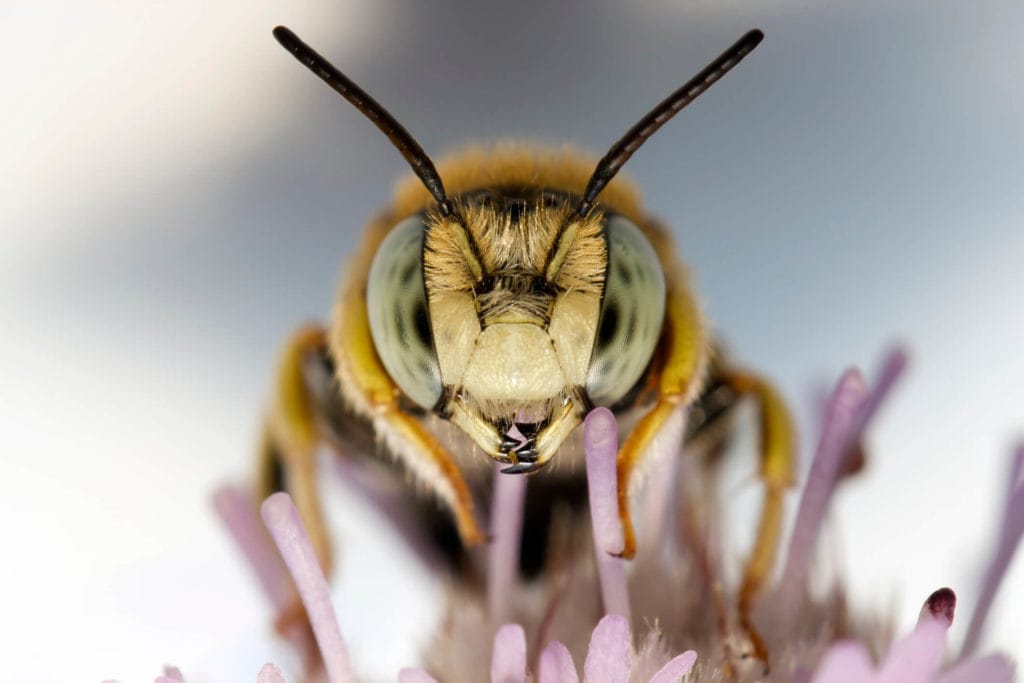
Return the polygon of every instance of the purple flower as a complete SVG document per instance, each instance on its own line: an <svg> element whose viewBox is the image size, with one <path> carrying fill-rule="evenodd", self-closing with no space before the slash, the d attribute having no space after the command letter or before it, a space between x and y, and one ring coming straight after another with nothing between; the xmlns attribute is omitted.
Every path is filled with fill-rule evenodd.
<svg viewBox="0 0 1024 683"><path fill-rule="evenodd" d="M894 643L883 661L875 666L866 647L857 641L841 641L831 646L825 654L811 683L952 683L956 682L1007 683L1014 679L1013 667L1006 658L996 655L962 662L944 671L940 671L946 651L947 630L952 624L955 605L955 597L952 590L945 588L934 592L926 602L917 625L911 633Z"/></svg>
<svg viewBox="0 0 1024 683"><path fill-rule="evenodd" d="M522 584L517 572L526 478L495 474L485 592L453 590L444 627L428 650L424 669L409 668L397 673L400 683L483 681L498 683L669 683L673 681L798 681L802 683L1006 683L1015 679L1013 665L1002 655L974 657L989 607L1024 531L1024 445L1016 451L1011 465L1007 501L997 545L961 650L951 653L946 642L956 607L956 596L948 587L934 592L926 601L916 627L892 644L867 613L847 604L841 585L816 598L808 588L814 549L831 497L851 467L850 457L905 364L903 353L893 352L871 386L854 369L844 373L827 400L818 444L800 499L782 569L769 584L751 616L771 652L770 674L761 660L747 656L751 645L728 605L735 592L715 535L697 536L692 511L705 501L695 499L693 469L675 468L686 416L682 412L659 440L639 519L644 523L637 558L629 563L614 555L622 549L615 465L618 426L609 410L596 408L585 420L584 434L591 521L589 539L575 533L571 551L534 583ZM242 491L226 489L217 495L217 506L282 619L278 623L305 659L308 674L334 683L357 680L333 609L327 586L295 508L285 493L272 496L261 506L266 535L253 504ZM258 673L258 683L284 683L285 676L269 663ZM159 682L184 680L169 669ZM308 619L295 609L300 599Z"/></svg>
<svg viewBox="0 0 1024 683"><path fill-rule="evenodd" d="M321 571L310 541L287 494L277 493L266 500L262 507L263 519L290 573L305 608L323 660L327 680L333 683L344 683L357 680L351 668L349 655L330 601L329 589ZM627 619L619 615L607 615L593 628L583 669L583 681L593 683L629 682L632 673L650 665L649 658L658 656L643 649L635 652ZM504 624L495 632L490 663L490 680L494 683L525 683L528 679L527 647L524 629L519 624ZM562 683L579 680L576 667L567 648L558 641L551 641L540 656L537 679L541 683ZM649 680L653 683L669 683L688 673L698 655L690 651L663 663ZM422 669L404 669L398 674L401 683L425 683L436 680ZM259 673L257 683L284 683L283 673L273 664L266 664ZM232 507L238 494L228 491L221 494L220 509L229 511L229 517L240 510ZM247 521L240 524L238 517L231 517L231 529L246 528ZM614 477L614 461L610 470Z"/></svg>

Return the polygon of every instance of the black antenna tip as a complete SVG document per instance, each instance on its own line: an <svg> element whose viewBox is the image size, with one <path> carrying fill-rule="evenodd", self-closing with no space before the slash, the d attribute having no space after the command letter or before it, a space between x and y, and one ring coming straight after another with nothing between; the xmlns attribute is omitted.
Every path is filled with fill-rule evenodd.
<svg viewBox="0 0 1024 683"><path fill-rule="evenodd" d="M438 203L442 214L446 216L453 214L452 205L448 201L440 178L433 163L419 144L403 126L381 105L360 87L304 42L289 29L283 26L277 26L272 31L276 40L301 63L327 84L371 121L391 142L402 155Z"/></svg>
<svg viewBox="0 0 1024 683"><path fill-rule="evenodd" d="M693 101L755 49L765 36L760 29L752 29L687 82L672 93L641 119L618 141L598 163L587 185L577 209L577 216L586 216L591 210L597 197L635 151L663 125Z"/></svg>
<svg viewBox="0 0 1024 683"><path fill-rule="evenodd" d="M752 29L742 36L735 46L737 59L740 60L751 53L755 49L757 48L764 38L764 33L759 29Z"/></svg>
<svg viewBox="0 0 1024 683"><path fill-rule="evenodd" d="M287 27L279 25L273 29L273 35L281 45L287 49L289 49L297 43L301 42L297 35L289 29Z"/></svg>

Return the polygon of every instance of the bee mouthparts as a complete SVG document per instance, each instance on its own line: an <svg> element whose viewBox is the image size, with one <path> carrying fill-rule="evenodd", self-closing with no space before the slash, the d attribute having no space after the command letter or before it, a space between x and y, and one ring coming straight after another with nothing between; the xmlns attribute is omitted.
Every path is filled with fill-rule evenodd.
<svg viewBox="0 0 1024 683"><path fill-rule="evenodd" d="M525 461L527 462L522 462L512 465L501 470L501 473L506 474L526 474L538 470L542 465L534 461Z"/></svg>

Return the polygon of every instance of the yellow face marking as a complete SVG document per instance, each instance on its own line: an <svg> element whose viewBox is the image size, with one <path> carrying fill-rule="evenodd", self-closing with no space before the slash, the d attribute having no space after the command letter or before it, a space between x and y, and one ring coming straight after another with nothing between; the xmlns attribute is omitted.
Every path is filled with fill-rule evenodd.
<svg viewBox="0 0 1024 683"><path fill-rule="evenodd" d="M560 236L557 245L556 250L546 269L545 276L548 281L552 282L556 281L559 272L574 242L580 227L580 222L576 220L565 227Z"/></svg>
<svg viewBox="0 0 1024 683"><path fill-rule="evenodd" d="M572 399L584 384L597 329L607 254L601 213L569 222L571 204L539 191L526 197L505 196L499 188L480 196L455 197L460 222L427 211L423 261L429 316L447 401L442 411L493 458L515 461L506 432L512 424L535 424L534 447L544 445L534 458L549 459L578 422L587 401Z"/></svg>
<svg viewBox="0 0 1024 683"><path fill-rule="evenodd" d="M563 374L549 337L541 327L531 324L514 324L503 323L489 325L479 336L461 384L470 398L484 402L507 402L511 409L515 404L549 400L562 394L565 384Z"/></svg>
<svg viewBox="0 0 1024 683"><path fill-rule="evenodd" d="M481 330L471 294L459 292L428 292L428 298L431 315L432 332L434 337L442 383L449 387L459 386Z"/></svg>
<svg viewBox="0 0 1024 683"><path fill-rule="evenodd" d="M594 341L597 330L601 301L600 295L592 292L570 291L559 296L553 305L548 331L560 367L567 386L576 387L585 385L588 370L591 360Z"/></svg>
<svg viewBox="0 0 1024 683"><path fill-rule="evenodd" d="M464 228L458 220L450 220L445 224L448 230L450 230L461 253L475 280L479 280L483 275L483 270L477 258L469 236Z"/></svg>

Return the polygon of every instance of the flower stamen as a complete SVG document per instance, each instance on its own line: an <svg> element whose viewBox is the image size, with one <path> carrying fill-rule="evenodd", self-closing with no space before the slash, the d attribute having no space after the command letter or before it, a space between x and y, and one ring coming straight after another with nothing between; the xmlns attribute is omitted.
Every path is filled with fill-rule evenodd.
<svg viewBox="0 0 1024 683"><path fill-rule="evenodd" d="M615 555L622 552L624 547L623 531L619 515L616 464L618 443L616 419L608 408L596 408L587 415L584 424L584 441L586 453L586 468L595 556L605 614L618 614L629 621L631 613L625 570L625 560Z"/></svg>
<svg viewBox="0 0 1024 683"><path fill-rule="evenodd" d="M960 658L969 657L976 651L990 610L999 587L1024 535L1024 443L1017 447L1011 462L1008 492L1000 531L994 552L983 579L981 593L977 601L960 654Z"/></svg>
<svg viewBox="0 0 1024 683"><path fill-rule="evenodd" d="M356 679L331 600L329 587L320 567L316 554L295 507L287 494L279 492L268 497L261 507L262 517L293 579L306 611L323 658L323 663L330 683L354 683Z"/></svg>
<svg viewBox="0 0 1024 683"><path fill-rule="evenodd" d="M522 475L501 474L504 464L495 464L490 526L491 536L488 557L487 589L488 611L493 623L502 623L510 618L513 597L516 593L527 477Z"/></svg>

